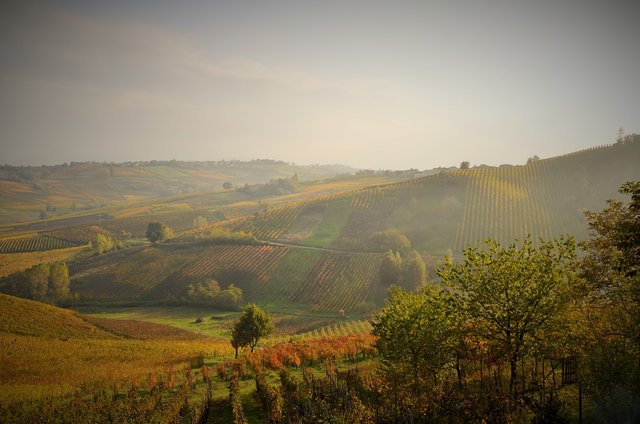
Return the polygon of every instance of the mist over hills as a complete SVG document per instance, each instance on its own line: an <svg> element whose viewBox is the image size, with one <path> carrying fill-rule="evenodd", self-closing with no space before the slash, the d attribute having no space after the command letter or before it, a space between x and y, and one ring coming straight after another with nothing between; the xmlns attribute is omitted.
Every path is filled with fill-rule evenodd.
<svg viewBox="0 0 640 424"><path fill-rule="evenodd" d="M603 209L606 199L616 198L620 184L640 177L640 136L629 136L623 141L554 158L534 160L525 165L446 170L423 173L363 172L358 176L334 178L284 190L278 184L243 187L220 192L187 194L110 210L97 225L92 214L59 221L57 229L0 239L0 250L7 255L47 249L76 249L101 234L116 238L143 239L149 221L163 222L174 230L176 237L167 243L144 245L105 255L87 257L70 253L72 289L87 301L182 299L190 286L215 278L224 288L231 283L242 289L246 300L276 307L310 309L317 312L367 309L372 303L382 254L395 246L385 234L397 233L407 237L411 248L419 252L431 266L443 255L459 256L466 245L476 246L488 237L504 244L530 237L547 239L571 234L579 240L587 237L583 211ZM245 244L206 241L211 231L221 231L249 233L257 242ZM282 179L283 184L293 184L291 179Z"/></svg>

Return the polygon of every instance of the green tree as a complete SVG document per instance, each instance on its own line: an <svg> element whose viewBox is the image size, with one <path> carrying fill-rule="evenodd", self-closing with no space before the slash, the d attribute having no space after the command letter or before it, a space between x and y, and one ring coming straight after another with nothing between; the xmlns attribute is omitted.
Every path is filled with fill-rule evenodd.
<svg viewBox="0 0 640 424"><path fill-rule="evenodd" d="M26 288L26 297L36 300L42 300L48 295L49 281L49 266L42 264L25 271L24 277L24 281Z"/></svg>
<svg viewBox="0 0 640 424"><path fill-rule="evenodd" d="M640 267L640 182L629 182L621 186L619 192L632 196L629 204L609 199L608 206L602 212L586 212L590 237L579 245L586 252L581 262L581 273L591 288L589 312L586 316L584 327L588 329L584 335L579 371L579 378L595 405L596 421L619 422L631 422L640 412L637 407L640 403L640 275L638 271Z"/></svg>
<svg viewBox="0 0 640 424"><path fill-rule="evenodd" d="M379 270L379 274L380 282L383 287L390 287L392 284L401 285L402 275L402 259L399 253L388 250L384 257L382 259Z"/></svg>
<svg viewBox="0 0 640 424"><path fill-rule="evenodd" d="M448 294L432 286L426 286L417 291L405 291L398 287L392 288L383 310L374 320L372 333L377 337L376 346L382 355L386 374L389 379L405 387L410 387L413 393L418 393L425 385L438 384L438 374L453 360L451 342L455 328L455 319L448 303Z"/></svg>
<svg viewBox="0 0 640 424"><path fill-rule="evenodd" d="M425 263L419 253L414 250L410 252L404 260L402 286L407 290L416 290L426 283L427 277L427 271Z"/></svg>
<svg viewBox="0 0 640 424"><path fill-rule="evenodd" d="M408 237L407 237L395 228L391 228L380 232L376 232L372 235L371 240L376 250L383 251L391 250L395 252L406 253L411 247L411 242Z"/></svg>
<svg viewBox="0 0 640 424"><path fill-rule="evenodd" d="M220 292L220 287L217 281L212 279L201 283L193 284L188 285L187 290L187 296L189 300L211 304L215 301L218 296Z"/></svg>
<svg viewBox="0 0 640 424"><path fill-rule="evenodd" d="M146 235L147 239L153 243L164 240L169 239L173 237L173 231L167 226L164 223L156 222L149 223L147 228Z"/></svg>
<svg viewBox="0 0 640 424"><path fill-rule="evenodd" d="M64 264L55 264L50 267L49 282L49 297L56 300L62 300L69 297L70 292L69 283L70 285L69 272L67 265L63 263Z"/></svg>
<svg viewBox="0 0 640 424"><path fill-rule="evenodd" d="M576 280L576 259L575 244L572 238L562 238L549 242L541 240L537 247L528 237L524 242L503 247L498 243L488 239L485 250L469 247L464 250L464 262L457 264L448 259L438 273L445 285L453 289L457 306L465 319L479 335L493 345L494 352L503 358L510 366L509 390L512 395L516 395L518 380L518 364L546 333L552 333L563 321L563 315L571 299L572 287Z"/></svg>
<svg viewBox="0 0 640 424"><path fill-rule="evenodd" d="M470 165L471 164L467 161L462 161L460 165L460 169L469 169Z"/></svg>
<svg viewBox="0 0 640 424"><path fill-rule="evenodd" d="M274 326L270 314L264 311L254 304L250 304L245 307L239 320L235 321L232 327L231 338L231 343L235 350L237 359L238 355L238 348L248 346L252 353L257 345L260 339L269 336L274 330Z"/></svg>
<svg viewBox="0 0 640 424"><path fill-rule="evenodd" d="M225 289L220 291L214 302L216 306L222 309L226 309L237 310L242 302L243 300L243 293L242 289L238 287L233 284L229 284Z"/></svg>
<svg viewBox="0 0 640 424"><path fill-rule="evenodd" d="M103 253L108 252L114 249L114 242L112 238L108 236L101 233L98 233L96 237L97 251L98 255Z"/></svg>
<svg viewBox="0 0 640 424"><path fill-rule="evenodd" d="M225 190L229 190L229 189L233 188L233 184L230 182L228 181L223 183L223 187Z"/></svg>

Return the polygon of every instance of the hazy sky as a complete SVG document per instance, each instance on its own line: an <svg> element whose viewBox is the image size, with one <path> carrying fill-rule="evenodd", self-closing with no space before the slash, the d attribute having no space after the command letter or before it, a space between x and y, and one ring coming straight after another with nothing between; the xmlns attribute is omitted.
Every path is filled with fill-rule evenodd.
<svg viewBox="0 0 640 424"><path fill-rule="evenodd" d="M547 157L614 141L617 128L640 133L640 1L543 0L517 1L267 1L86 1L35 2L20 0L0 4L0 164L50 164L84 160L113 161L164 159L201 160L271 158L300 163L339 163L375 169L426 168L455 165L466 159L473 164L523 163L532 155Z"/></svg>

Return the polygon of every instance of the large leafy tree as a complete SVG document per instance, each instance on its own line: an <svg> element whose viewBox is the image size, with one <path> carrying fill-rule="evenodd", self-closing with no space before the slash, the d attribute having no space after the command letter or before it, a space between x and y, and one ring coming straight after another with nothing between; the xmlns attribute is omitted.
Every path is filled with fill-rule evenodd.
<svg viewBox="0 0 640 424"><path fill-rule="evenodd" d="M609 330L621 335L640 346L640 182L628 182L619 189L621 193L631 195L631 202L627 205L617 200L608 200L608 207L601 212L585 212L591 237L580 244L586 253L581 263L582 274L593 287L596 300L610 315L609 323L614 327Z"/></svg>
<svg viewBox="0 0 640 424"><path fill-rule="evenodd" d="M235 321L232 327L231 334L231 343L235 350L237 359L238 353L238 348L248 346L252 353L257 345L260 339L268 336L274 332L274 326L270 314L264 311L255 304L250 304L245 307L239 320Z"/></svg>
<svg viewBox="0 0 640 424"><path fill-rule="evenodd" d="M599 419L605 419L610 422L631 422L640 412L640 314L640 182L629 182L621 186L620 193L630 195L632 200L628 203L609 199L608 205L602 212L586 212L590 237L580 244L585 253L581 263L582 275L591 287L591 306L586 318L589 331L584 340L584 353L579 371L581 380L588 394L594 399Z"/></svg>
<svg viewBox="0 0 640 424"><path fill-rule="evenodd" d="M548 241L541 240L537 245L528 237L523 243L515 243L505 247L491 240L487 241L484 249L470 247L464 250L464 262L455 264L449 259L438 272L444 284L452 288L456 302L464 320L483 338L491 344L494 355L499 356L509 364L510 372L509 388L512 395L516 395L518 384L518 364L541 339L562 325L564 312L572 298L572 283L576 281L576 256L574 239L570 238Z"/></svg>
<svg viewBox="0 0 640 424"><path fill-rule="evenodd" d="M426 286L417 291L405 291L398 287L392 288L384 308L373 323L373 334L378 337L376 344L383 357L387 377L417 393L423 385L437 379L437 375L446 365L452 361L451 344L455 321L452 308L447 303L448 294L432 286Z"/></svg>

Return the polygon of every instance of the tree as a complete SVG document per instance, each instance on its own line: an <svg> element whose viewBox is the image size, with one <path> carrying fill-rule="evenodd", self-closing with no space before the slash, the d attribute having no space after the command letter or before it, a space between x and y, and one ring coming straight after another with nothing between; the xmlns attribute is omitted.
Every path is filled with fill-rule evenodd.
<svg viewBox="0 0 640 424"><path fill-rule="evenodd" d="M274 330L274 326L270 314L264 311L254 304L249 304L244 309L240 318L233 325L231 335L231 343L235 350L236 358L238 357L238 350L240 347L249 346L252 353L260 339L269 336Z"/></svg>
<svg viewBox="0 0 640 424"><path fill-rule="evenodd" d="M460 169L469 169L470 165L471 164L467 161L462 161L460 165Z"/></svg>
<svg viewBox="0 0 640 424"><path fill-rule="evenodd" d="M171 238L173 237L173 231L168 227L164 224L159 222L150 222L147 228L146 235L147 239L153 243Z"/></svg>
<svg viewBox="0 0 640 424"><path fill-rule="evenodd" d="M42 265L38 265L26 271L24 275L24 280L26 287L26 297L35 300L42 300L47 296L49 285L49 267L43 264Z"/></svg>
<svg viewBox="0 0 640 424"><path fill-rule="evenodd" d="M220 292L220 287L217 281L212 279L195 285L191 284L187 286L187 297L191 300L200 302L211 303L216 299Z"/></svg>
<svg viewBox="0 0 640 424"><path fill-rule="evenodd" d="M438 273L443 283L453 289L457 306L465 319L479 335L493 345L493 351L510 364L509 390L512 395L516 395L518 379L517 364L527 355L528 351L546 332L550 332L563 322L562 316L571 299L571 290L576 278L576 259L575 244L572 238L562 238L549 242L541 240L537 247L528 237L524 242L511 244L506 248L489 239L484 250L469 247L464 250L464 263L455 264L448 258Z"/></svg>
<svg viewBox="0 0 640 424"><path fill-rule="evenodd" d="M230 182L228 181L223 183L223 187L225 190L229 190L229 189L233 188L233 184Z"/></svg>
<svg viewBox="0 0 640 424"><path fill-rule="evenodd" d="M638 413L637 405L640 401L640 296L640 207L640 182L627 182L619 188L620 193L631 195L631 201L627 204L614 200L608 200L608 207L601 212L585 212L591 236L579 245L586 252L581 262L581 274L589 284L591 305L585 326L588 330L583 347L584 351L578 372L586 391L594 400L597 412L609 422L632 422Z"/></svg>
<svg viewBox="0 0 640 424"><path fill-rule="evenodd" d="M100 254L107 252L108 252L114 249L114 242L112 238L101 233L98 233L96 237L97 249L97 253Z"/></svg>
<svg viewBox="0 0 640 424"><path fill-rule="evenodd" d="M70 290L69 286L70 282L69 277L69 271L67 265L63 263L64 264L55 264L50 267L49 280L49 297L56 300L61 300L66 298L70 295Z"/></svg>
<svg viewBox="0 0 640 424"><path fill-rule="evenodd" d="M380 282L383 287L387 287L393 284L400 285L402 276L402 260L399 253L388 250L384 257L382 259L379 270L379 274Z"/></svg>
<svg viewBox="0 0 640 424"><path fill-rule="evenodd" d="M220 308L225 309L237 310L239 306L243 300L243 293L242 289L238 287L233 284L229 284L226 288L219 293L215 300L215 304Z"/></svg>
<svg viewBox="0 0 640 424"><path fill-rule="evenodd" d="M415 292L405 291L398 287L392 288L383 310L374 320L372 334L378 337L376 345L382 355L387 377L399 384L411 388L414 394L419 392L424 385L432 381L437 385L437 375L448 364L452 362L451 341L455 325L453 311L448 304L448 294L432 286L426 286Z"/></svg>
<svg viewBox="0 0 640 424"><path fill-rule="evenodd" d="M534 163L535 162L539 161L541 159L536 155L533 156L527 159L527 164L529 165Z"/></svg>
<svg viewBox="0 0 640 424"><path fill-rule="evenodd" d="M411 247L411 242L408 237L407 237L395 228L391 228L384 231L374 233L371 238L372 243L375 245L376 249L382 251L391 250L395 252L406 253Z"/></svg>
<svg viewBox="0 0 640 424"><path fill-rule="evenodd" d="M206 217L201 216L197 216L199 217L194 218L193 223L193 227L194 229L198 229L206 227L208 224Z"/></svg>
<svg viewBox="0 0 640 424"><path fill-rule="evenodd" d="M425 262L418 252L414 251L410 252L404 260L402 285L407 290L415 290L421 287L426 282L427 276L427 272Z"/></svg>

